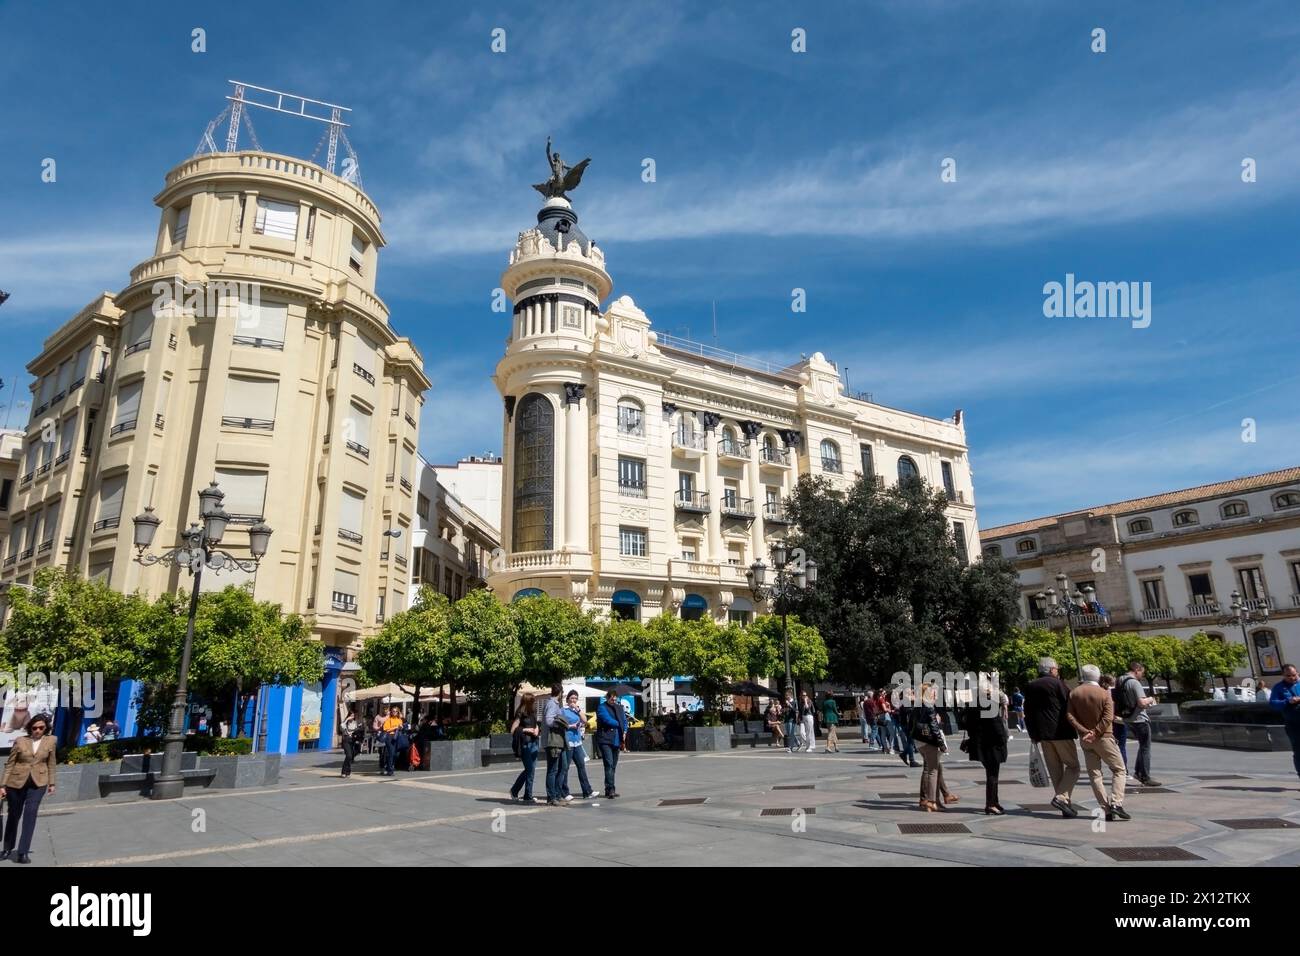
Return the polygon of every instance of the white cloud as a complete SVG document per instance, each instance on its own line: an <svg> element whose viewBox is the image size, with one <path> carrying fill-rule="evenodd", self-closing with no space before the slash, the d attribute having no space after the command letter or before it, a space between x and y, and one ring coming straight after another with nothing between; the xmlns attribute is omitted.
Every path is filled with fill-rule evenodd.
<svg viewBox="0 0 1300 956"><path fill-rule="evenodd" d="M153 248L150 226L124 223L111 233L77 232L34 236L29 240L0 243L0 275L5 275L6 289L13 296L4 306L6 320L22 323L48 320L51 309L65 314L66 319L106 290L116 292L129 283L129 269L151 255Z"/></svg>

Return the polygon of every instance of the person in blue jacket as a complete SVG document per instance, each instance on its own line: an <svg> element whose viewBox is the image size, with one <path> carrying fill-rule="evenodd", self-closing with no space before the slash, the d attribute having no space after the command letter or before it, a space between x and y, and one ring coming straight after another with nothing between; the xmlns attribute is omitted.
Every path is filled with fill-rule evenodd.
<svg viewBox="0 0 1300 956"><path fill-rule="evenodd" d="M599 750L604 767L604 788L606 798L615 798L619 796L615 786L615 777L619 754L626 747L627 717L622 704L614 690L610 690L603 701L599 704L596 712L597 728L594 741Z"/></svg>
<svg viewBox="0 0 1300 956"><path fill-rule="evenodd" d="M1270 706L1283 714L1284 726L1292 747L1294 765L1298 776L1300 776L1300 687L1297 682L1297 669L1295 665L1286 665L1283 669L1283 679L1273 687L1269 702Z"/></svg>

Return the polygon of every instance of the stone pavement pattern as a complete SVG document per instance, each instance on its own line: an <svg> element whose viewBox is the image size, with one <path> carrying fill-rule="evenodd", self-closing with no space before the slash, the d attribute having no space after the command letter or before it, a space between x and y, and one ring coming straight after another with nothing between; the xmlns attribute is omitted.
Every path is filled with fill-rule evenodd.
<svg viewBox="0 0 1300 956"><path fill-rule="evenodd" d="M34 864L183 866L332 865L690 865L755 866L779 859L788 865L1125 865L1105 853L1129 847L1152 847L1172 865L1300 865L1300 787L1289 754L1240 752L1156 744L1152 768L1168 792L1131 791L1126 804L1134 820L1103 825L1089 814L1094 804L1085 773L1074 793L1081 815L1069 822L1045 806L1051 794L1027 786L1028 744L1017 735L1002 774L1003 818L983 814L983 769L954 748L943 764L950 788L961 798L946 814L917 810L920 771L852 742L839 754L792 755L763 747L718 754L628 754L619 762L619 800L575 801L564 809L514 804L506 794L519 765L455 773L408 773L382 779L372 758L359 763L352 779L340 780L338 754L305 754L286 760L278 787L192 794L179 801L54 806L42 814L33 852ZM908 832L916 824L943 825L938 833ZM536 792L544 795L544 763L538 764ZM598 761L591 768L593 783L601 779Z"/></svg>

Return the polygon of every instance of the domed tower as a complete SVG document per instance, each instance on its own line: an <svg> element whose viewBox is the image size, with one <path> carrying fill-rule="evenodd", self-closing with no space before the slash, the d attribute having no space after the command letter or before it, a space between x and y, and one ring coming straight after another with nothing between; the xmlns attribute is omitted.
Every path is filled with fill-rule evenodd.
<svg viewBox="0 0 1300 956"><path fill-rule="evenodd" d="M595 426L590 414L591 355L605 322L599 306L613 288L600 249L585 235L565 193L576 187L589 160L572 167L564 165L547 143L552 178L534 187L545 197L536 226L520 233L502 278L502 290L513 304L511 332L505 354L497 366L495 381L504 401L502 542L506 558L495 565L492 585L507 601L521 590L532 589L581 600L591 573L589 463Z"/></svg>

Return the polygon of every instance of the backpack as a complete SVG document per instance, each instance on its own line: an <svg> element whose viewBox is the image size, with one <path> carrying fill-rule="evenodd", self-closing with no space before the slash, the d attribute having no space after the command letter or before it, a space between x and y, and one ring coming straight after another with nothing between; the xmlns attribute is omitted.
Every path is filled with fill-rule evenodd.
<svg viewBox="0 0 1300 956"><path fill-rule="evenodd" d="M1135 715L1138 711L1136 700L1144 695L1142 686L1138 680L1130 675L1126 675L1124 681L1116 688L1117 696L1115 710L1121 720L1126 720ZM1138 692L1130 699L1129 686L1135 683L1138 687Z"/></svg>

